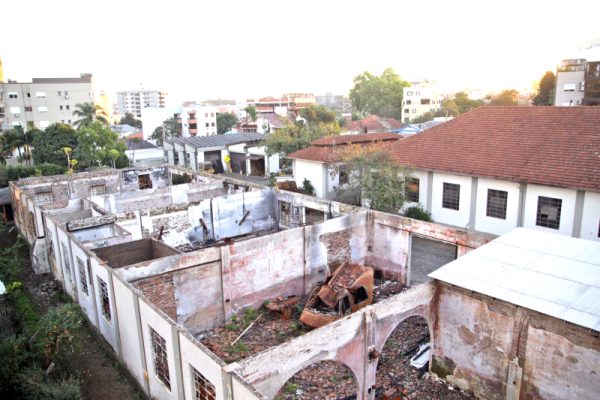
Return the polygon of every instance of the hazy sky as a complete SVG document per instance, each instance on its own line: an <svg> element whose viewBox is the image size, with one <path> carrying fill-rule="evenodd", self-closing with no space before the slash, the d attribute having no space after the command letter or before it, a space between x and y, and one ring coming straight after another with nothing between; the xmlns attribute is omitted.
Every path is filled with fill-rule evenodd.
<svg viewBox="0 0 600 400"><path fill-rule="evenodd" d="M0 42L0 56L3 60L5 78L27 81L34 77L78 76L80 72L92 72L99 87L114 96L115 91L140 87L167 90L173 99L243 98L278 94L283 92L348 93L353 77L367 70L378 74L390 66L406 80L430 79L448 88L479 88L486 90L529 87L547 70L554 70L559 59L573 57L581 46L600 41L600 0L541 1L521 0L486 1L366 0L359 1L307 0L298 1L224 0L113 1L19 0L3 3L0 9L3 36Z"/></svg>

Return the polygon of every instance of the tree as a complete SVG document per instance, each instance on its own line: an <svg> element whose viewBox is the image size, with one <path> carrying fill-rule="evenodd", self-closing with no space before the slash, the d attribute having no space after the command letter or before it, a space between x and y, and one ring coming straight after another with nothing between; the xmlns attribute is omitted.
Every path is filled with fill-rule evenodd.
<svg viewBox="0 0 600 400"><path fill-rule="evenodd" d="M216 117L217 129L217 134L223 134L238 124L238 119L234 114L230 113L217 113Z"/></svg>
<svg viewBox="0 0 600 400"><path fill-rule="evenodd" d="M374 114L379 116L400 119L401 117L403 93L403 88L411 85L399 77L391 68L388 68L379 76L374 75L367 71L359 75L354 78L354 86L350 92L350 98L355 112L366 114Z"/></svg>
<svg viewBox="0 0 600 400"><path fill-rule="evenodd" d="M349 176L348 185L336 189L338 198L345 198L348 194L355 195L360 199L357 203L366 203L370 209L392 213L397 213L405 202L405 189L403 180L401 176L406 174L403 168L398 165L392 157L378 146L369 146L351 145L342 153L342 161L333 168L331 173L333 177L343 170L347 172Z"/></svg>
<svg viewBox="0 0 600 400"><path fill-rule="evenodd" d="M158 146L162 146L164 140L168 140L174 137L181 137L182 133L182 125L174 118L169 118L162 122L161 126L157 127L154 131L150 136L150 139L155 140Z"/></svg>
<svg viewBox="0 0 600 400"><path fill-rule="evenodd" d="M118 134L98 121L96 121L89 125L83 126L77 130L78 145L74 151L74 157L81 166L90 167L102 165L107 165L115 167L127 165L127 161L122 161L127 159L125 154L126 146L123 140L119 138ZM116 163L120 160L120 163Z"/></svg>
<svg viewBox="0 0 600 400"><path fill-rule="evenodd" d="M141 129L142 127L142 121L139 120L135 118L133 114L129 113L126 113L125 116L120 119L119 124L122 125L126 124L127 125Z"/></svg>
<svg viewBox="0 0 600 400"><path fill-rule="evenodd" d="M336 113L328 108L322 105L311 105L311 106L304 108L300 110L300 116L306 120L310 124L316 124L320 123L329 124L338 123Z"/></svg>
<svg viewBox="0 0 600 400"><path fill-rule="evenodd" d="M256 120L257 113L256 108L255 106L250 105L246 107L245 106L244 110L246 113L251 122L255 122Z"/></svg>
<svg viewBox="0 0 600 400"><path fill-rule="evenodd" d="M540 81L538 91L536 95L533 100L533 105L540 106L552 106L554 103L554 96L555 92L556 78L553 72L547 71L543 76Z"/></svg>
<svg viewBox="0 0 600 400"><path fill-rule="evenodd" d="M464 92L459 92L455 94L453 101L458 108L459 115L469 111L481 106L483 104L482 101L469 99L468 94Z"/></svg>
<svg viewBox="0 0 600 400"><path fill-rule="evenodd" d="M500 93L492 98L489 105L496 106L514 106L518 105L518 101L519 95L518 91L512 89L509 90L505 90Z"/></svg>
<svg viewBox="0 0 600 400"><path fill-rule="evenodd" d="M305 124L301 122L289 122L282 128L266 136L264 141L266 149L268 155L278 154L283 157L292 152L306 148L310 146L311 142L324 136L339 135L340 131L339 126L334 118L334 123L311 122L309 121Z"/></svg>
<svg viewBox="0 0 600 400"><path fill-rule="evenodd" d="M81 118L74 123L78 128L91 125L93 122L98 121L104 125L108 125L108 118L105 113L105 112L100 106L96 105L92 102L86 103L80 103L76 104L75 108L77 108L73 111L73 115Z"/></svg>
<svg viewBox="0 0 600 400"><path fill-rule="evenodd" d="M73 148L77 147L77 137L74 129L68 125L59 123L55 123L47 127L44 132L34 136L32 144L33 147L32 154L33 159L36 164L49 163L60 165L66 165L67 158L63 150L64 147Z"/></svg>
<svg viewBox="0 0 600 400"><path fill-rule="evenodd" d="M1 151L4 157L12 155L15 150L17 150L19 164L23 159L29 166L31 163L31 147L33 140L38 134L40 130L34 129L29 131L25 131L22 126L15 126L0 137L0 141Z"/></svg>

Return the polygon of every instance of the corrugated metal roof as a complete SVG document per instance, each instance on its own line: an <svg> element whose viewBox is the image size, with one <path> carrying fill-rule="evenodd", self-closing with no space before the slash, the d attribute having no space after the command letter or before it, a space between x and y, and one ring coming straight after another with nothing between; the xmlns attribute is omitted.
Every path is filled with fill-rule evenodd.
<svg viewBox="0 0 600 400"><path fill-rule="evenodd" d="M428 275L432 278L487 295L579 325L595 330L600 332L600 242L589 241L525 228L518 228L467 254Z"/></svg>
<svg viewBox="0 0 600 400"><path fill-rule="evenodd" d="M172 144L176 143L180 145L184 145L187 144L197 148L223 147L229 145L247 142L262 141L266 135L254 132L251 133L238 133L223 135L201 136L182 138L173 138L166 140L166 142Z"/></svg>

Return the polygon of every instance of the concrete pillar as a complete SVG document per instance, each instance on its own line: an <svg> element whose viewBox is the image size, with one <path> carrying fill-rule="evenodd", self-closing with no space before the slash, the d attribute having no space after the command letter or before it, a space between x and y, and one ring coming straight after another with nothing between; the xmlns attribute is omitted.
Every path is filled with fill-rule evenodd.
<svg viewBox="0 0 600 400"><path fill-rule="evenodd" d="M580 238L581 236L581 228L582 224L583 208L585 195L585 191L578 190L576 196L575 207L573 227L572 234L573 237Z"/></svg>
<svg viewBox="0 0 600 400"><path fill-rule="evenodd" d="M197 171L198 167L197 163L196 154L195 152L190 152L189 155L190 161L190 165L193 171Z"/></svg>
<svg viewBox="0 0 600 400"><path fill-rule="evenodd" d="M469 218L468 229L472 230L476 230L476 209L477 201L478 177L472 177L471 182L471 190L470 209Z"/></svg>
<svg viewBox="0 0 600 400"><path fill-rule="evenodd" d="M527 184L522 182L519 186L519 193L518 212L517 227L523 227L524 221L524 216L526 199L527 191Z"/></svg>
<svg viewBox="0 0 600 400"><path fill-rule="evenodd" d="M506 400L518 400L520 397L520 393L522 377L522 369L519 365L517 356L508 364L508 373L506 385Z"/></svg>
<svg viewBox="0 0 600 400"><path fill-rule="evenodd" d="M433 182L433 173L434 172L430 171L427 174L427 193L426 202L425 206L427 211L431 213L432 207Z"/></svg>
<svg viewBox="0 0 600 400"><path fill-rule="evenodd" d="M181 166L185 166L185 153L182 149L181 151L177 151L178 155L178 165Z"/></svg>
<svg viewBox="0 0 600 400"><path fill-rule="evenodd" d="M168 149L167 152L167 156L168 164L173 165L175 164L175 154L174 149Z"/></svg>
<svg viewBox="0 0 600 400"><path fill-rule="evenodd" d="M251 161L249 158L249 154L247 149L245 149L245 154L246 158L245 162L246 166L246 174L247 176L251 176L252 175L251 170Z"/></svg>
<svg viewBox="0 0 600 400"><path fill-rule="evenodd" d="M358 383L359 393L356 399L371 400L375 399L376 369L378 362L379 354L376 350L375 346L376 328L376 315L373 306L369 306L365 309L364 318L364 343L363 364L364 368L363 373L363 381Z"/></svg>
<svg viewBox="0 0 600 400"><path fill-rule="evenodd" d="M175 397L179 400L184 400L184 388L182 372L181 354L179 333L177 328L175 325L171 325L171 331L172 345L174 357L175 377L176 384L178 389Z"/></svg>
<svg viewBox="0 0 600 400"><path fill-rule="evenodd" d="M135 291L130 292L134 295L134 301L133 301L136 326L137 338L141 360L141 365L143 372L143 379L144 389L147 396L150 397L150 390L146 354L144 346L143 333L142 329L140 309L139 302L139 297Z"/></svg>

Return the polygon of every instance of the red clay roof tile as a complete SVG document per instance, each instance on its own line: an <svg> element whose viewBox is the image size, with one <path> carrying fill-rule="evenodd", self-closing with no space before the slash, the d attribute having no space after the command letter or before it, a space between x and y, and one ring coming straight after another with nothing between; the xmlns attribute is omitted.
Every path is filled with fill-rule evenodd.
<svg viewBox="0 0 600 400"><path fill-rule="evenodd" d="M491 107L487 106L475 109L448 122L406 139L391 144L389 151L398 163L420 169L461 174L537 184L579 189L600 190L600 107Z"/></svg>

